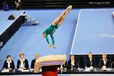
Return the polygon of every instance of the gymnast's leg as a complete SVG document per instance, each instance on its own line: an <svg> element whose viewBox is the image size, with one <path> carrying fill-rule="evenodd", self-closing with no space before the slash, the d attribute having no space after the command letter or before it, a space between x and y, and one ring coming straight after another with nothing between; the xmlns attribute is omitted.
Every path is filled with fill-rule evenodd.
<svg viewBox="0 0 114 76"><path fill-rule="evenodd" d="M61 14L61 15L52 22L52 25L58 24L58 27L61 25L64 19L72 8L72 6L70 4Z"/></svg>

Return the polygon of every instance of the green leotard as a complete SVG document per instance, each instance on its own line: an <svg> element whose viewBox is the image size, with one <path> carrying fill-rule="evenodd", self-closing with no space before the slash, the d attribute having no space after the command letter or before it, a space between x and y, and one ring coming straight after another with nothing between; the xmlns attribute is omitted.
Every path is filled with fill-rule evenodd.
<svg viewBox="0 0 114 76"><path fill-rule="evenodd" d="M49 44L48 36L46 35L50 35L50 36L52 40L52 45L54 45L55 44L54 37L53 35L57 28L58 28L58 24L54 24L56 25L52 25L43 32L45 35L47 43Z"/></svg>

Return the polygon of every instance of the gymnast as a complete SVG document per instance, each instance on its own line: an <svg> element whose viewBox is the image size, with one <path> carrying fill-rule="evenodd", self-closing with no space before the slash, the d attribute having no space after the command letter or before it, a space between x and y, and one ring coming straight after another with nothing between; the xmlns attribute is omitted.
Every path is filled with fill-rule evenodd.
<svg viewBox="0 0 114 76"><path fill-rule="evenodd" d="M43 37L45 37L48 44L51 49L51 45L48 39L48 36L49 34L52 40L53 49L54 48L56 48L54 44L55 44L54 37L53 35L57 28L60 27L60 26L62 23L64 19L72 8L72 6L70 4L61 14L61 15L54 20L51 25L51 26L46 29L43 33Z"/></svg>

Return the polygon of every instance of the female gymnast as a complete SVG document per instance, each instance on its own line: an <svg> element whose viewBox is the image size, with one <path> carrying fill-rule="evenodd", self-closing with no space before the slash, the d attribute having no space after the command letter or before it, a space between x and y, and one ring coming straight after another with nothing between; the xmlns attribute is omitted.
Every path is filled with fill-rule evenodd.
<svg viewBox="0 0 114 76"><path fill-rule="evenodd" d="M45 37L48 44L51 49L51 45L48 39L48 36L49 34L52 40L53 49L54 48L56 48L54 44L55 44L54 37L53 35L56 30L57 28L58 30L58 26L59 28L62 23L64 19L72 8L72 6L70 4L61 14L61 15L54 20L49 28L46 29L43 33L43 37Z"/></svg>

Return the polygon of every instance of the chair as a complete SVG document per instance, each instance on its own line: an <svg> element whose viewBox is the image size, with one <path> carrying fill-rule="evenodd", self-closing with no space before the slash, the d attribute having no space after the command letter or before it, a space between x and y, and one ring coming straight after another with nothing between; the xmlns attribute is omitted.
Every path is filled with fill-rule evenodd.
<svg viewBox="0 0 114 76"><path fill-rule="evenodd" d="M114 68L114 60L111 64L111 68Z"/></svg>

